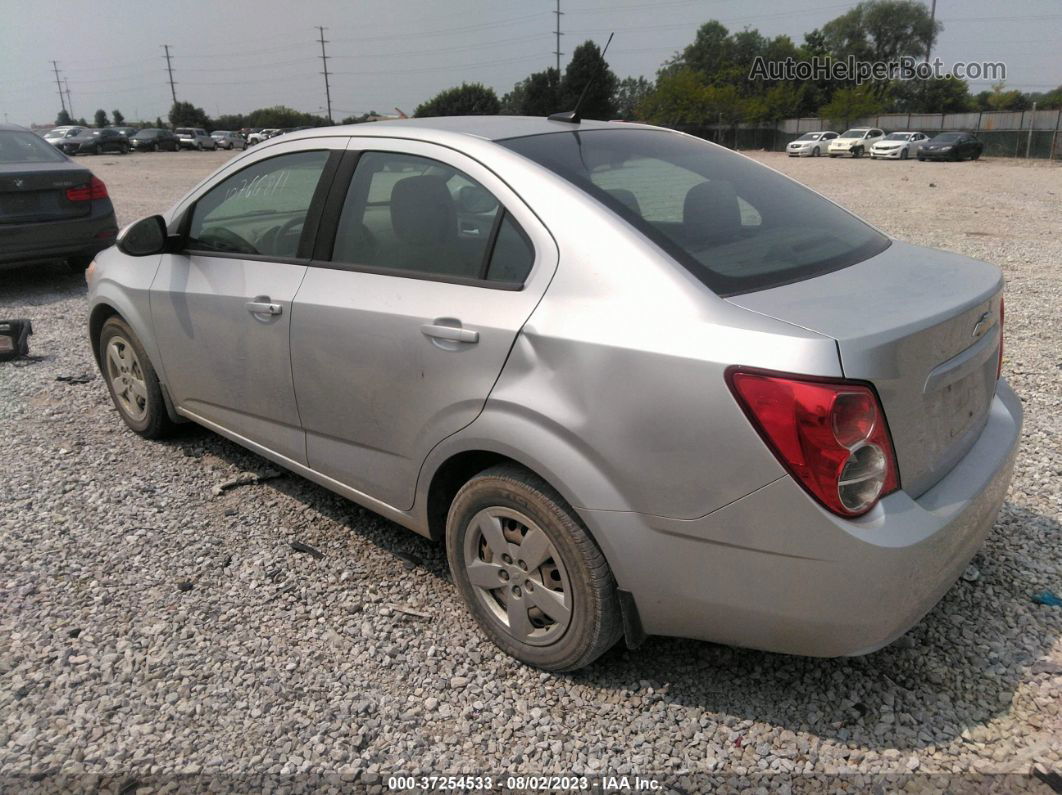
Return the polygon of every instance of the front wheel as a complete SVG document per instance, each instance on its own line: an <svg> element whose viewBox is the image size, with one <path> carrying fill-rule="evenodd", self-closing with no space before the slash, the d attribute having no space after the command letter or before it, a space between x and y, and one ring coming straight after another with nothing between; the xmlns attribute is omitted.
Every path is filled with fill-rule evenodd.
<svg viewBox="0 0 1062 795"><path fill-rule="evenodd" d="M103 325L98 342L98 353L102 373L113 401L123 420L129 428L144 438L155 439L168 435L174 426L167 413L157 375L139 340L128 325L117 316L111 316Z"/></svg>
<svg viewBox="0 0 1062 795"><path fill-rule="evenodd" d="M900 160L904 160L908 159L909 155L908 151L906 148L900 151Z"/></svg>
<svg viewBox="0 0 1062 795"><path fill-rule="evenodd" d="M521 662L551 671L571 671L588 665L614 645L623 632L615 581L602 553L565 500L539 477L517 466L504 465L485 470L463 486L452 503L447 520L447 553L453 580L478 624L498 647Z"/></svg>
<svg viewBox="0 0 1062 795"><path fill-rule="evenodd" d="M982 153L981 150L975 150L970 159L975 160L975 161L979 159Z"/></svg>
<svg viewBox="0 0 1062 795"><path fill-rule="evenodd" d="M814 157L819 157L821 154L819 147L815 147L813 150L812 155Z"/></svg>
<svg viewBox="0 0 1062 795"><path fill-rule="evenodd" d="M853 158L861 158L863 154L863 147L858 147L853 150Z"/></svg>

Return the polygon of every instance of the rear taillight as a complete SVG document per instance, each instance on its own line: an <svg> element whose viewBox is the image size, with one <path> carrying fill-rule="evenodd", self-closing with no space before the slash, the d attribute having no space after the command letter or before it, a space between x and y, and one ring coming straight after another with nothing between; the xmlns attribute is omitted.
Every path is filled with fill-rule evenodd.
<svg viewBox="0 0 1062 795"><path fill-rule="evenodd" d="M108 198L108 192L105 183L97 177L92 176L88 184L83 185L68 189L66 192L66 196L69 201L88 201Z"/></svg>
<svg viewBox="0 0 1062 795"><path fill-rule="evenodd" d="M900 487L894 450L880 403L875 392L866 385L840 381L813 380L794 376L733 368L726 373L730 388L754 426L779 460L812 496L830 511L845 517L859 516L870 510L881 497Z"/></svg>
<svg viewBox="0 0 1062 795"><path fill-rule="evenodd" d="M1001 295L1000 304L999 327L999 340L997 370L997 381L1001 377L1001 373L1003 360L1004 342L1004 324L1005 314L1004 297Z"/></svg>

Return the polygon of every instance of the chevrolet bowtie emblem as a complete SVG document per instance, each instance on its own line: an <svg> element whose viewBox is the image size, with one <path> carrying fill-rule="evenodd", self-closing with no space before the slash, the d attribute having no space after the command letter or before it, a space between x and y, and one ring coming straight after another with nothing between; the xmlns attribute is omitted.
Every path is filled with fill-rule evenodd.
<svg viewBox="0 0 1062 795"><path fill-rule="evenodd" d="M980 337L987 327L986 323L990 317L990 312L986 311L979 317L974 326L972 334L973 337Z"/></svg>

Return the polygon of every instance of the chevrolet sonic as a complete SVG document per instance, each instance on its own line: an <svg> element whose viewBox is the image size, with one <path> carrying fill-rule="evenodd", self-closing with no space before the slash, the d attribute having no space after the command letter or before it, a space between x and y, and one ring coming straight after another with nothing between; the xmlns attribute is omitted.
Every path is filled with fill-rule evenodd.
<svg viewBox="0 0 1062 795"><path fill-rule="evenodd" d="M189 419L446 546L454 583L483 632L512 657L549 670L572 670L590 663L622 637L632 646L649 634L674 635L801 655L864 654L889 643L918 621L956 580L992 526L1010 479L1021 422L1020 402L1000 375L1003 339L1002 277L994 266L894 240L823 197L748 158L687 135L644 125L496 117L413 120L321 129L273 138L230 160L166 213L130 225L89 271L89 337L114 402L129 428L150 439Z"/></svg>

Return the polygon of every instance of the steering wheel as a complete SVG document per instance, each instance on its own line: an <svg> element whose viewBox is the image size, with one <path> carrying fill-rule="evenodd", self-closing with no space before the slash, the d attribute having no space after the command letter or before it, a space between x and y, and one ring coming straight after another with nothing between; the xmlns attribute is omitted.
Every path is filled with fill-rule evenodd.
<svg viewBox="0 0 1062 795"><path fill-rule="evenodd" d="M272 228L263 233L259 239L259 243L263 249L269 250L276 255L290 252L279 252L279 247L286 237L292 234L293 230L298 226L303 225L306 218L297 216L292 218L280 225ZM296 237L294 247L297 248L298 244L298 240ZM296 253L293 249L289 254L293 255Z"/></svg>

